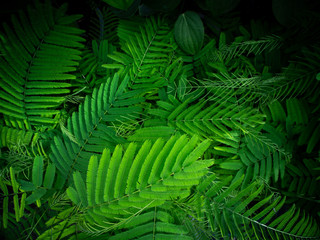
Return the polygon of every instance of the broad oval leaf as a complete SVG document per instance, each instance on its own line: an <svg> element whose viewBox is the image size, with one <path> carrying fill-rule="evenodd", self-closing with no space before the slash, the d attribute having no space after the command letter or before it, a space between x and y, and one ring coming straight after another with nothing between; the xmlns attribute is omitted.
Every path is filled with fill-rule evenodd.
<svg viewBox="0 0 320 240"><path fill-rule="evenodd" d="M134 1L135 0L102 0L111 6L122 10L126 10L131 6Z"/></svg>
<svg viewBox="0 0 320 240"><path fill-rule="evenodd" d="M203 44L204 36L204 27L202 21L197 13L190 11L188 11L180 15L175 24L174 29L174 35L177 42L177 43L182 50L189 54L193 55L197 53L201 48Z"/></svg>

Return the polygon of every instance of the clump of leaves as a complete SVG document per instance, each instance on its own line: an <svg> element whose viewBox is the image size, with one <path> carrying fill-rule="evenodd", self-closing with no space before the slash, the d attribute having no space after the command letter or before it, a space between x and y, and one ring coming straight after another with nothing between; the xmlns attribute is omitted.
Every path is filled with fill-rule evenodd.
<svg viewBox="0 0 320 240"><path fill-rule="evenodd" d="M294 43L294 37L299 31L292 31L289 18L274 10L275 17L273 25L266 25L252 19L251 23L241 20L242 9L246 7L242 1L228 1L206 0L188 5L186 1L123 0L119 1L104 0L100 2L90 2L91 14L85 16L68 14L66 4L56 8L48 1L35 3L11 17L11 23L4 23L0 37L0 115L1 169L0 173L1 205L1 234L6 239L251 239L318 239L320 234L319 212L320 129L319 98L319 46L310 39L304 42L301 35ZM320 19L310 17L313 23Z"/></svg>

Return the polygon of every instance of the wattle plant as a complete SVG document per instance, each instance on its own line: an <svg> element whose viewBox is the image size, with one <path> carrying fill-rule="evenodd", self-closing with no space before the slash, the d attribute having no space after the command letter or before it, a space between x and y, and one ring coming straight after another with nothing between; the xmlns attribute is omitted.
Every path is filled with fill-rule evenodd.
<svg viewBox="0 0 320 240"><path fill-rule="evenodd" d="M38 1L13 15L2 27L0 37L0 164L0 182L1 238L6 239L108 239L112 240L151 239L199 240L209 239L320 239L320 233L320 176L320 104L319 93L320 55L319 36L311 28L306 30L307 25L318 26L319 18L310 16L310 21L294 23L277 9L274 14L280 21L268 25L254 19L250 22L239 20L239 10L246 7L242 1L198 1L188 6L188 1L149 0L97 1L91 0L85 10L93 14L84 16L68 14L67 6ZM303 36L297 31L299 27L305 31Z"/></svg>

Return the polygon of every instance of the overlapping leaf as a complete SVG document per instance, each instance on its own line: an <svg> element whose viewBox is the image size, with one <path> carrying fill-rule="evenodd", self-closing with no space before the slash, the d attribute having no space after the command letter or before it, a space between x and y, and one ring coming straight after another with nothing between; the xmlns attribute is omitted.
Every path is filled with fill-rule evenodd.
<svg viewBox="0 0 320 240"><path fill-rule="evenodd" d="M44 4L37 3L34 8L28 8L28 12L19 12L18 16L12 16L13 29L4 23L4 28L6 41L0 41L0 48L2 53L0 57L0 83L1 91L0 98L1 103L0 112L5 115L15 119L23 120L32 125L51 125L57 122L56 116L61 112L58 108L65 99L65 97L70 91L70 80L76 77L71 73L76 70L81 53L78 49L84 46L80 43L85 40L79 36L83 31L78 28L71 25L82 16L78 15L66 16L64 13L64 8L58 9L53 8L49 3Z"/></svg>
<svg viewBox="0 0 320 240"><path fill-rule="evenodd" d="M116 29L118 25L119 21L119 20L109 8L105 8L101 9L97 8L95 10L96 15L91 18L90 21L90 26L89 31L88 33L91 39L91 40L95 40L99 43L104 40L107 40L112 43L117 43L118 38L117 35Z"/></svg>
<svg viewBox="0 0 320 240"><path fill-rule="evenodd" d="M218 156L223 156L215 163L220 167L216 169L216 173L220 169L226 173L225 171L232 175L235 175L235 179L244 174L245 177L242 183L242 188L246 187L249 184L257 179L263 180L268 183L272 180L277 183L280 178L283 181L287 162L289 161L289 155L279 146L275 144L265 135L258 135L257 139L251 136L246 136L243 140L241 146L232 141L227 141L227 140L218 138L217 141L223 143L223 146L214 146L215 152Z"/></svg>
<svg viewBox="0 0 320 240"><path fill-rule="evenodd" d="M319 228L315 219L309 216L293 205L289 209L285 204L286 198L278 197L272 194L265 197L260 197L265 185L254 182L242 190L238 190L245 176L243 176L229 184L231 180L230 176L224 179L218 179L213 175L198 186L198 190L203 193L206 197L205 203L209 221L211 227L221 234L222 238L230 235L239 239L251 239L260 238L264 239L273 238L299 238L314 239L319 233ZM223 186L226 186L225 190L221 191Z"/></svg>
<svg viewBox="0 0 320 240"><path fill-rule="evenodd" d="M79 111L72 114L72 116L68 119L67 130L74 138L70 138L65 134L61 137L55 137L51 148L52 152L50 158L56 166L61 174L66 179L71 176L72 172L76 170L84 174L87 168L89 159L92 154L101 154L102 150L107 147L113 149L117 143L125 143L125 139L117 135L113 124L124 122L134 119L139 115L141 108L135 105L143 100L143 98L135 97L136 92L132 91L124 92L129 80L128 76L121 80L116 74L112 79L109 78L107 82L102 84L99 88L95 88L91 96L87 96L83 104L79 105Z"/></svg>
<svg viewBox="0 0 320 240"><path fill-rule="evenodd" d="M11 127L4 126L0 126L0 129L1 143L3 147L8 147L17 144L25 145L29 145L31 143L36 141L38 137L38 133L31 130L21 130Z"/></svg>
<svg viewBox="0 0 320 240"><path fill-rule="evenodd" d="M130 75L132 81L130 85L133 89L142 88L153 88L165 86L168 84L171 72L167 70L172 61L172 54L174 50L173 46L170 43L170 38L172 33L166 22L163 18L156 18L152 17L147 19L143 27L137 32L118 30L123 33L121 37L125 39L125 43L121 45L122 52L116 52L109 55L110 58L119 63L118 65L110 64L102 65L108 68L120 67L122 72Z"/></svg>
<svg viewBox="0 0 320 240"><path fill-rule="evenodd" d="M187 235L187 231L185 227L181 225L175 224L173 217L169 213L164 210L160 208L154 208L154 210L143 213L137 216L120 227L128 230L122 232L110 237L110 240L133 239L139 238L142 239L170 239L189 240L194 239Z"/></svg>
<svg viewBox="0 0 320 240"><path fill-rule="evenodd" d="M130 143L124 154L122 145L117 145L111 156L109 148L104 150L100 160L95 156L91 156L85 183L79 172L73 173L74 187L69 187L67 191L68 195L73 202L81 205L88 214L87 219L90 224L111 227L119 217L134 214L140 209L148 208L161 205L168 200L187 197L190 193L190 188L194 185L199 184L200 178L207 173L207 168L214 162L211 160L198 160L208 148L210 144L209 139L198 144L198 137L195 136L188 141L186 135L178 136L175 135L166 142L162 139L158 138L153 145L149 140L144 142L139 150L136 143Z"/></svg>
<svg viewBox="0 0 320 240"><path fill-rule="evenodd" d="M168 125L191 135L197 134L204 138L209 138L217 137L226 138L238 142L240 132L246 134L252 129L264 124L264 115L260 113L255 108L239 106L236 102L215 101L217 102L200 101L191 104L192 100L188 99L182 103L173 97L169 95L169 101L157 101L158 108L149 110L150 114L164 120Z"/></svg>
<svg viewBox="0 0 320 240"><path fill-rule="evenodd" d="M106 69L101 67L102 64L112 63L113 62L107 55L115 50L115 47L107 40L103 40L99 41L93 40L91 47L83 51L83 56L80 62L79 67L80 72L75 80L72 81L73 86L79 91L83 91L90 94L92 93L93 88L104 82L106 77L112 77L114 70L111 69L106 71Z"/></svg>

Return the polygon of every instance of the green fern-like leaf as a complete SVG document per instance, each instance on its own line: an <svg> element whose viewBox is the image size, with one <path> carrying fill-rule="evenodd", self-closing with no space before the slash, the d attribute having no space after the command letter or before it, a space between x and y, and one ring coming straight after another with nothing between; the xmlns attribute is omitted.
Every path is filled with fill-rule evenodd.
<svg viewBox="0 0 320 240"><path fill-rule="evenodd" d="M156 109L150 109L149 113L154 116L164 119L168 125L189 134L197 134L206 139L208 135L211 138L217 137L226 138L237 141L236 139L240 132L246 134L251 131L251 129L256 127L264 123L264 115L258 112L256 109L248 107L243 107L231 102L218 101L214 102L200 101L197 103L191 104L192 100L188 99L182 103L171 96L168 97L170 101L166 102L162 101L158 101L157 104L160 107Z"/></svg>
<svg viewBox="0 0 320 240"><path fill-rule="evenodd" d="M125 38L125 43L121 47L123 52L116 52L109 55L109 57L123 66L121 72L129 74L131 78L130 86L134 89L141 88L153 88L165 86L168 84L168 77L166 73L166 69L170 63L171 60L170 55L174 50L169 40L172 38L172 33L164 19L151 17L152 18L147 19L143 27L141 27L138 33L132 32L125 32L121 38ZM113 68L115 65L102 65L105 67Z"/></svg>
<svg viewBox="0 0 320 240"><path fill-rule="evenodd" d="M269 76L269 74L252 76L246 73L242 73L238 75L232 71L232 76L228 71L224 71L220 71L216 73L209 72L208 74L212 79L206 79L201 82L206 89L210 92L209 99L213 100L220 99L228 99L236 97L240 103L258 102L264 104L273 100L272 96L268 93L273 90L274 84L280 81L285 77L281 76Z"/></svg>
<svg viewBox="0 0 320 240"><path fill-rule="evenodd" d="M166 144L163 139L159 138L152 145L150 141L145 141L138 151L136 143L130 143L123 155L122 145L117 145L112 155L110 155L110 150L105 149L99 162L96 157L92 156L89 161L86 182L81 177L79 172L74 173L73 178L74 178L75 188L69 187L67 191L68 195L73 202L77 204L81 204L86 212L93 218L92 224L103 224L109 229L113 228L118 225L113 221L117 218L121 218L136 214L137 209L143 209L162 205L168 200L187 197L190 193L190 188L199 183L201 177L207 173L206 168L212 164L211 160L196 161L209 148L210 142L206 140L198 144L198 139L196 136L189 140L185 135L180 137L176 136L171 137Z"/></svg>
<svg viewBox="0 0 320 240"><path fill-rule="evenodd" d="M216 162L215 172L221 171L227 174L235 175L235 179L244 174L245 177L242 183L242 189L257 179L260 179L269 184L271 180L277 183L279 179L284 180L286 165L290 158L290 155L280 146L276 145L264 132L256 135L247 135L240 141L242 142L241 146L235 142L225 139L216 138L217 141L222 143L223 145L214 146L215 152L219 158Z"/></svg>
<svg viewBox="0 0 320 240"><path fill-rule="evenodd" d="M312 159L304 159L301 161L294 161L291 163L287 164L284 178L279 183L274 185L277 190L287 197L287 203L294 204L299 207L303 207L306 211L311 212L318 211L318 194L317 190L319 186L319 182L316 177L320 171L316 170L318 165L316 161Z"/></svg>
<svg viewBox="0 0 320 240"><path fill-rule="evenodd" d="M211 228L221 234L222 237L231 234L231 236L241 239L251 239L253 235L257 238L264 236L264 238L276 237L281 239L286 237L296 239L302 238L311 239L315 239L319 234L319 229L315 220L310 216L300 212L293 204L291 208L286 208L285 203L286 198L278 197L271 195L261 198L260 195L263 191L264 185L257 182L253 182L241 191L237 190L241 185L244 175L228 185L229 179L213 180L209 178L198 186L198 190L203 191L205 195L208 199L205 202L205 207L207 214L213 214L215 218L209 217ZM221 191L223 186L228 187Z"/></svg>
<svg viewBox="0 0 320 240"><path fill-rule="evenodd" d="M219 45L219 51L217 54L212 60L223 59L227 61L234 58L236 56L253 54L258 55L265 51L272 51L272 50L280 47L282 43L282 39L279 37L274 35L272 36L268 36L263 38L259 40L256 40L238 41L242 39L238 39L230 45L229 46L224 43L226 42L220 42Z"/></svg>
<svg viewBox="0 0 320 240"><path fill-rule="evenodd" d="M150 239L154 238L165 239L174 239L189 240L194 239L189 236L187 236L187 232L184 226L178 225L174 223L174 219L169 213L164 211L160 208L154 208L154 210L143 213L135 217L120 227L128 230L122 232L110 237L111 240L124 239L134 239L139 237L139 239Z"/></svg>
<svg viewBox="0 0 320 240"><path fill-rule="evenodd" d="M72 83L76 91L83 91L87 93L92 93L93 88L106 81L106 78L111 77L115 71L111 69L106 71L106 69L101 67L104 64L110 64L113 62L107 55L115 51L115 47L107 40L102 40L99 42L93 39L91 47L83 51L83 56L79 64L79 73L76 79L72 80Z"/></svg>
<svg viewBox="0 0 320 240"><path fill-rule="evenodd" d="M298 59L291 61L290 65L285 69L283 74L284 78L274 85L276 86L268 93L274 98L282 100L287 98L291 98L300 96L304 95L304 97L312 97L319 89L319 81L316 80L316 76L319 71L319 67L318 60L320 56L320 50L319 46L315 46L311 48L304 48Z"/></svg>
<svg viewBox="0 0 320 240"><path fill-rule="evenodd" d="M130 77L125 77L121 83L117 74L111 79L109 78L107 82L103 84L98 88L95 88L91 96L86 97L84 103L79 106L79 112L75 112L68 120L67 128L70 134L75 137L75 142L66 135L62 137L55 137L54 142L51 146L52 153L50 154L50 158L56 166L64 178L68 179L75 170L79 171L84 175L88 165L88 160L92 154L101 154L102 150L106 147L113 149L117 143L126 143L125 139L117 135L114 126L110 123L125 122L137 118L141 108L134 105L143 101L143 98L135 97L135 91L131 91L125 92Z"/></svg>
<svg viewBox="0 0 320 240"><path fill-rule="evenodd" d="M39 133L25 129L26 130L21 130L13 128L14 127L1 126L0 132L1 140L2 147L9 147L16 144L27 145L32 144L36 142L39 136Z"/></svg>
<svg viewBox="0 0 320 240"><path fill-rule="evenodd" d="M65 99L64 97L70 92L70 80L76 77L71 73L76 70L81 52L77 49L84 47L81 43L84 39L78 36L84 32L71 24L80 18L80 15L65 16L63 8L55 9L49 3L43 4L37 3L34 8L28 8L28 13L20 12L18 16L12 16L13 31L7 24L4 24L4 29L7 42L1 41L0 48L3 53L0 57L1 66L0 70L1 102L0 112L5 115L16 119L25 121L32 125L51 125L57 122L56 116L61 112L58 108Z"/></svg>
<svg viewBox="0 0 320 240"><path fill-rule="evenodd" d="M277 36L270 36L256 40L252 40L248 39L248 36L240 36L235 39L231 44L227 44L226 35L225 33L221 33L218 42L214 39L208 42L203 48L195 57L195 63L203 77L211 76L212 68L218 70L218 74L215 76L219 76L220 70L223 74L227 69L231 73L236 75L240 72L255 73L254 67L250 61L249 62L247 56L252 55L257 56L264 52L271 51L278 48L282 45L282 40ZM249 78L249 75L244 76Z"/></svg>
<svg viewBox="0 0 320 240"><path fill-rule="evenodd" d="M96 40L99 43L103 41L103 40L107 40L112 43L117 43L118 38L116 33L116 29L119 23L119 19L115 16L109 8L104 8L100 10L101 9L97 8L95 10L96 16L92 17L90 21L89 35L92 40Z"/></svg>
<svg viewBox="0 0 320 240"><path fill-rule="evenodd" d="M78 213L78 209L74 207L69 207L63 209L58 212L58 214L50 218L46 218L45 225L45 226L41 232L40 236L38 236L38 239L44 239L51 238L58 239L64 237L72 237L75 233L76 235L77 224L74 219L73 220L74 215Z"/></svg>

